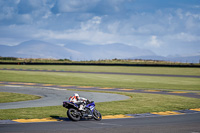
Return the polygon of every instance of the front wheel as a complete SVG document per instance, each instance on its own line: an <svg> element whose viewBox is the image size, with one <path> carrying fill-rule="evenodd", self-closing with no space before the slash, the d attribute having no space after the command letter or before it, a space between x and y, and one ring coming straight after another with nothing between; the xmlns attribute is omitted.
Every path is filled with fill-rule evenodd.
<svg viewBox="0 0 200 133"><path fill-rule="evenodd" d="M80 119L80 114L76 109L70 108L69 110L68 108L67 114L68 118L73 121L79 121Z"/></svg>
<svg viewBox="0 0 200 133"><path fill-rule="evenodd" d="M98 121L100 121L102 118L101 113L95 109L94 108L93 115L94 119Z"/></svg>

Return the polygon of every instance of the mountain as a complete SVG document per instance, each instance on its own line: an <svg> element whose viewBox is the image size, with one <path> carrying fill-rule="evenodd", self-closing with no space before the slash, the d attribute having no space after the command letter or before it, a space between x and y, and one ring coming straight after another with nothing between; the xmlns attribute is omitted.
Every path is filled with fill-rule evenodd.
<svg viewBox="0 0 200 133"><path fill-rule="evenodd" d="M68 58L72 55L75 54L79 54L75 51L59 46L46 42L35 40L29 40L31 41L26 41L15 46L6 46L0 45L0 56L10 56L14 57L31 58L58 58L56 59L63 58Z"/></svg>
<svg viewBox="0 0 200 133"><path fill-rule="evenodd" d="M155 55L152 51L143 49L140 49L134 46L130 46L122 44L117 44L97 45L87 45L80 43L72 41L66 42L65 46L61 46L46 42L37 40L29 40L31 41L26 41L19 44L15 46L10 46L0 45L0 56L10 56L14 57L31 58L52 58L61 59L66 58L74 60L93 60L104 59L123 58L127 58L135 56L146 56Z"/></svg>
<svg viewBox="0 0 200 133"><path fill-rule="evenodd" d="M93 45L77 44L69 45L71 44L66 44L65 47L70 49L75 50L81 53L82 53L82 57L78 57L82 60L87 59L92 60L105 59L109 59L120 58L118 59L129 58L135 56L151 56L155 55L152 51L143 49L140 49L134 46L130 46L122 44L116 43L115 44L99 45Z"/></svg>
<svg viewBox="0 0 200 133"><path fill-rule="evenodd" d="M52 43L42 41L38 40L30 40L21 43L15 46L12 46L0 45L0 56L7 57L11 57L32 58L44 58L65 59L78 60L76 61L85 60L91 60L108 59L112 59L116 58L121 59L143 59L160 60L171 61L184 62L199 63L200 55L198 56L189 56L185 57L177 56L170 56L166 57L157 55L151 51L146 49L141 49L135 46L131 46L123 44L117 43L102 45L88 45L84 44L74 41L69 41L65 42L64 46L56 45Z"/></svg>

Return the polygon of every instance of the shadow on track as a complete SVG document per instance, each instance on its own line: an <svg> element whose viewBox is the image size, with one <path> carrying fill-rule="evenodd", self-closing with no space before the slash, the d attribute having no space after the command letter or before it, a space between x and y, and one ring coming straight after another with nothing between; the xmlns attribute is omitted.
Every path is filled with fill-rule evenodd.
<svg viewBox="0 0 200 133"><path fill-rule="evenodd" d="M73 121L66 117L54 116L50 116L51 118L56 119L59 121L68 121L75 122L77 121ZM82 119L84 118L80 119L80 121L91 121L93 119Z"/></svg>

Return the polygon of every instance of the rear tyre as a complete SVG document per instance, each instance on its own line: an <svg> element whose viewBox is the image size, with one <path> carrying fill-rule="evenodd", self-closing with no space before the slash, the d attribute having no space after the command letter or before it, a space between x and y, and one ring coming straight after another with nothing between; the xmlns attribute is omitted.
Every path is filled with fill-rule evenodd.
<svg viewBox="0 0 200 133"><path fill-rule="evenodd" d="M67 114L68 118L73 121L79 121L81 117L80 118L80 114L76 109L70 108L69 110L68 108Z"/></svg>
<svg viewBox="0 0 200 133"><path fill-rule="evenodd" d="M95 109L94 108L93 115L94 119L98 121L100 121L102 118L101 113Z"/></svg>

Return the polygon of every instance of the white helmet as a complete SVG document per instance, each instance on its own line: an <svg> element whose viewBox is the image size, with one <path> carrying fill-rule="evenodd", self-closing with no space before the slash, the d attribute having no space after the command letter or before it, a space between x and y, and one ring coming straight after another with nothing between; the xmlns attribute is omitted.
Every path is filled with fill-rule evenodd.
<svg viewBox="0 0 200 133"><path fill-rule="evenodd" d="M79 97L79 94L78 93L74 93L73 97L74 96Z"/></svg>

